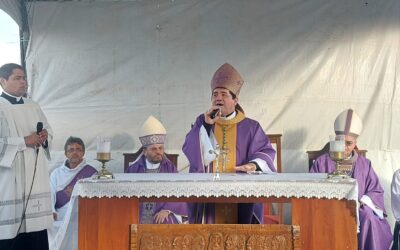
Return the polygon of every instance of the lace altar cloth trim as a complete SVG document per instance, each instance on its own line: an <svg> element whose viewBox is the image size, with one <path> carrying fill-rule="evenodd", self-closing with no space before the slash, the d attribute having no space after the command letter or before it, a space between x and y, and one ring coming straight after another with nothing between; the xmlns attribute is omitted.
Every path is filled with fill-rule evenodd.
<svg viewBox="0 0 400 250"><path fill-rule="evenodd" d="M267 174L252 175L246 174L220 174L220 180L214 181L213 174L179 174L168 173L166 174L159 173L155 174L115 174L115 179L111 180L84 179L78 182L75 187L72 195L89 198L98 197L120 197L158 197L212 197L252 197L317 198L337 199L358 200L358 192L356 179L327 179L327 174L313 174L309 173L293 174L288 173L267 175Z"/></svg>

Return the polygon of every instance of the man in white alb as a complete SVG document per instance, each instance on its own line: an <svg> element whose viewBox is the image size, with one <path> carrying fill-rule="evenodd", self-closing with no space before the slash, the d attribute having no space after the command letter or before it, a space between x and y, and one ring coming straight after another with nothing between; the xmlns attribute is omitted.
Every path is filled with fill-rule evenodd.
<svg viewBox="0 0 400 250"><path fill-rule="evenodd" d="M51 197L48 173L49 145L52 135L52 131L43 112L37 103L29 99L25 98L27 86L25 71L19 64L5 64L0 69L0 81L3 91L0 97L0 214L0 249L11 249L15 250L22 249L44 250L48 249L47 229L51 227L53 220L51 205Z"/></svg>
<svg viewBox="0 0 400 250"><path fill-rule="evenodd" d="M85 145L81 138L71 136L66 140L64 148L66 159L62 165L58 167L51 173L50 178L52 201L52 206L54 218L54 223L53 227L49 232L49 236L50 248L53 244L58 230L63 222L65 216L69 205L73 189L78 180L90 177L98 171L87 163L84 157L85 153ZM75 231L65 236L67 238L63 240L69 243L68 249L70 250L77 249L77 221L75 220L78 216L74 216L72 221L69 222L73 224ZM77 213L77 211L73 211L73 213Z"/></svg>

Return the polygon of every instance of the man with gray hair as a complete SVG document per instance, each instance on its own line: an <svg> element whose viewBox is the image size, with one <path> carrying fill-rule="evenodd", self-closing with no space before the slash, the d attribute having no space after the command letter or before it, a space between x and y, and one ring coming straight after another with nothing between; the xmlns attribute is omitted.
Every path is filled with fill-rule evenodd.
<svg viewBox="0 0 400 250"><path fill-rule="evenodd" d="M362 133L362 119L351 109L346 109L337 116L334 125L336 135L345 135L345 160L341 163L351 166L350 177L356 179L358 184L358 193L360 205L359 212L360 231L358 235L358 249L363 250L378 250L389 249L392 239L390 227L386 219L386 213L384 205L384 191L372 166L370 160L357 153L356 149L358 136ZM330 157L328 152L317 158L313 164L310 172L315 173L332 173L335 169L335 163Z"/></svg>
<svg viewBox="0 0 400 250"><path fill-rule="evenodd" d="M83 142L80 138L70 136L66 142L64 148L66 159L63 164L55 169L51 174L50 179L52 197L53 207L53 214L55 221L62 221L66 212L74 186L79 179L88 178L97 172L97 170L91 166L87 164L84 158L85 150L85 146Z"/></svg>
<svg viewBox="0 0 400 250"><path fill-rule="evenodd" d="M63 164L55 169L50 176L50 180L52 203L54 222L53 227L49 232L49 238L51 245L58 230L62 224L67 211L68 206L70 202L71 196L74 186L78 180L90 177L98 171L91 166L87 164L84 158L85 150L85 146L81 138L71 136L66 141L64 148L66 159ZM70 249L77 249L77 232L66 236L69 238ZM71 222L76 224L76 221Z"/></svg>

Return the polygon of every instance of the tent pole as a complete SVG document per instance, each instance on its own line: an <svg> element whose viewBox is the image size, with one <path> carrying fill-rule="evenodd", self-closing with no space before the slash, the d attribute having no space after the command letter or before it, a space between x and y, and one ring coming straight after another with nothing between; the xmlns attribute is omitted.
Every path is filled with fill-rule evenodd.
<svg viewBox="0 0 400 250"><path fill-rule="evenodd" d="M27 0L20 0L20 9L21 17L20 38L20 46L21 66L25 67L26 69L26 54L29 41L29 38L30 34L28 21L27 6Z"/></svg>

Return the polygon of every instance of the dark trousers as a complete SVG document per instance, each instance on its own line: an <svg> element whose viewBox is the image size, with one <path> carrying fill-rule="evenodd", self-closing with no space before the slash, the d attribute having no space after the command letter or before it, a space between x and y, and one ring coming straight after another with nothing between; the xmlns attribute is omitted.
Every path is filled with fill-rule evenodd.
<svg viewBox="0 0 400 250"><path fill-rule="evenodd" d="M393 236L393 244L391 250L398 250L400 249L399 246L399 240L400 226L399 222L396 222L395 225Z"/></svg>
<svg viewBox="0 0 400 250"><path fill-rule="evenodd" d="M42 230L42 231L26 233L22 233L18 234L15 238L12 239L0 240L0 250L28 250L26 249L33 250L47 250L49 249L47 233L47 230Z"/></svg>

